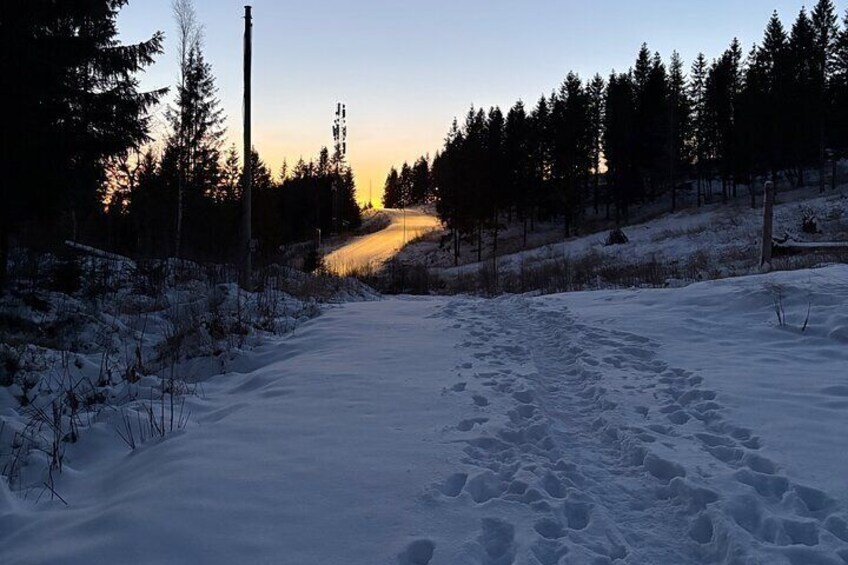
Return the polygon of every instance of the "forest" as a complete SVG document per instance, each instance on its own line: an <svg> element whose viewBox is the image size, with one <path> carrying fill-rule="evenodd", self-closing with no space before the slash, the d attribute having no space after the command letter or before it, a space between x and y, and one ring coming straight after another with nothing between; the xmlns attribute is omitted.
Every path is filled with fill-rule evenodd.
<svg viewBox="0 0 848 565"><path fill-rule="evenodd" d="M241 210L242 159L235 146L225 147L227 134L212 65L205 59L203 27L191 2L183 0L174 3L179 65L177 84L151 91L141 91L138 76L164 54L164 33L158 32L144 42L126 46L120 42L116 18L127 0L91 0L72 2L41 0L11 0L0 10L0 73L8 80L1 166L7 179L2 184L0 223L0 285L6 278L9 256L12 249L54 250L68 239L139 258L174 257L228 263L237 259ZM253 177L253 232L259 260L272 261L285 243L315 239L318 230L328 234L357 227L360 222L353 172L337 151L321 148L315 158L273 173L254 150L250 162ZM152 112L164 104L167 126L158 139L153 136Z"/></svg>
<svg viewBox="0 0 848 565"><path fill-rule="evenodd" d="M492 234L496 252L499 229L518 221L527 233L540 220L561 221L565 237L577 232L588 217L602 217L618 225L626 223L632 207L666 198L670 210L745 197L755 207L765 179L796 188L813 182L822 191L836 184L838 161L848 156L848 12L841 23L832 0L819 0L811 12L802 9L789 30L774 11L768 22L762 40L746 52L739 40L734 39L723 53L711 60L700 53L688 69L676 51L666 60L643 43L633 66L626 71L594 76L587 80L570 72L559 87L529 108L520 100L507 111L471 107L462 122L455 119L443 145L431 161L425 157L388 174L383 205L391 208L431 202L451 234L455 253L461 239L481 242L484 230Z"/></svg>

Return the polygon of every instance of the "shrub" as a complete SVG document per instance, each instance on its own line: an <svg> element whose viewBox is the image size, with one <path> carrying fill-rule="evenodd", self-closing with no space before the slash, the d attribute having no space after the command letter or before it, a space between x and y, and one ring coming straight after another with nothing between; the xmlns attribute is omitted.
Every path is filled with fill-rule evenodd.
<svg viewBox="0 0 848 565"><path fill-rule="evenodd" d="M802 214L801 225L801 229L803 233L812 235L821 233L821 232L818 226L818 221L815 213L810 209L805 209Z"/></svg>
<svg viewBox="0 0 848 565"><path fill-rule="evenodd" d="M62 293L72 295L79 291L82 285L82 271L76 260L72 258L67 258L56 263L49 273L48 284L48 288L53 291Z"/></svg>
<svg viewBox="0 0 848 565"><path fill-rule="evenodd" d="M605 242L605 246L622 245L629 243L629 239L620 228L616 228L610 231Z"/></svg>

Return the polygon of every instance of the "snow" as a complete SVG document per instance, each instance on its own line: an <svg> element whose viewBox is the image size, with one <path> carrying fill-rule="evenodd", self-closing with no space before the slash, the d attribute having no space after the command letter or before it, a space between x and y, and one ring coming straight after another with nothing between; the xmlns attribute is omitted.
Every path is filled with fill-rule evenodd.
<svg viewBox="0 0 848 565"><path fill-rule="evenodd" d="M340 275L346 275L350 272L378 267L384 262L392 257L409 242L427 233L437 229L441 226L439 219L431 212L422 208L410 208L405 210L393 209L384 209L380 213L389 217L388 227L367 235L356 237L342 246L326 255L324 261L330 271Z"/></svg>
<svg viewBox="0 0 848 565"><path fill-rule="evenodd" d="M497 270L501 277L526 273L549 265L569 262L578 269L582 266L597 268L601 266L622 270L633 265L660 265L663 271L687 282L759 273L762 224L762 198L758 196L758 208L752 209L744 196L727 204L716 204L682 210L621 227L630 241L624 245L605 245L609 229L563 239L561 225L540 224L535 233L530 233L526 250L521 248L522 234L521 225L512 225L501 233L497 249L504 251L497 259ZM807 242L817 248L827 248L819 242L848 242L848 187L842 186L839 190L822 195L808 188L778 193L775 208L774 230L776 236ZM464 275L473 275L491 266L491 244L486 233L482 262L476 262L476 248L468 242L463 247L459 265L455 267L451 246L440 247L438 232L423 241L407 246L398 256L405 263L425 265L447 282ZM804 217L817 218L818 235L800 232ZM590 226L599 219L587 211ZM843 250L845 245L831 245L835 251Z"/></svg>
<svg viewBox="0 0 848 565"><path fill-rule="evenodd" d="M601 291L544 296L398 298L333 306L286 337L268 337L262 346L235 359L227 372L202 381L202 394L186 397L193 416L184 430L129 451L106 420L97 421L84 439L71 447L54 489L68 502L12 498L0 481L0 560L4 563L312 563L469 565L583 563L671 564L710 563L834 564L848 562L848 373L848 265L700 283L683 288ZM774 308L785 311L786 325L780 325Z"/></svg>

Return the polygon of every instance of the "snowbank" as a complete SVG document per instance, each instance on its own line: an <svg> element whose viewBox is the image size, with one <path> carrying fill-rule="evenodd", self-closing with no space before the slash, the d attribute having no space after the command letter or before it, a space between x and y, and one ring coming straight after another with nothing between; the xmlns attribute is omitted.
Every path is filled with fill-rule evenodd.
<svg viewBox="0 0 848 565"><path fill-rule="evenodd" d="M707 563L838 564L848 560L848 435L848 348L848 266L695 284L685 288L592 292L536 297L398 299L345 304L240 358L231 371L203 382L204 394L186 400L193 416L183 431L130 452L107 423L94 424L87 440L72 448L55 488L68 502L30 497L17 507L0 502L0 543L4 563L183 563L520 564L588 563L671 564Z"/></svg>

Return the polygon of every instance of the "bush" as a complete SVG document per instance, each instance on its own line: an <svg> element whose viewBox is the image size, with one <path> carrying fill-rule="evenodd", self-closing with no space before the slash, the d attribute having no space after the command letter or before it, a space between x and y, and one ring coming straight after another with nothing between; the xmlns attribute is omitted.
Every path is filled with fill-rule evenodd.
<svg viewBox="0 0 848 565"><path fill-rule="evenodd" d="M82 271L76 260L72 258L68 258L58 262L50 271L48 281L48 288L53 291L62 293L72 295L79 291L82 285Z"/></svg>
<svg viewBox="0 0 848 565"><path fill-rule="evenodd" d="M803 211L801 223L801 229L803 233L812 235L821 233L821 232L818 226L818 221L816 215L812 210L807 209Z"/></svg>
<svg viewBox="0 0 848 565"><path fill-rule="evenodd" d="M15 349L0 343L0 386L5 387L12 385L16 375L21 371L21 353Z"/></svg>
<svg viewBox="0 0 848 565"><path fill-rule="evenodd" d="M303 262L303 271L308 273L321 272L324 268L324 258L316 247L307 252Z"/></svg>
<svg viewBox="0 0 848 565"><path fill-rule="evenodd" d="M620 228L616 228L610 231L605 242L605 246L622 245L629 243L629 239Z"/></svg>

